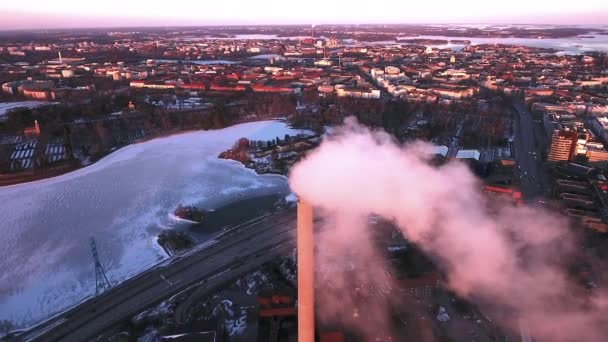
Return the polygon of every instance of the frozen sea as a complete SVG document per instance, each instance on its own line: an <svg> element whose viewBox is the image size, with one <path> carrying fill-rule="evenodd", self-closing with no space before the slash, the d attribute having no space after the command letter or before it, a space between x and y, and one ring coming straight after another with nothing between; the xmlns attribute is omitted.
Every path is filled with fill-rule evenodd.
<svg viewBox="0 0 608 342"><path fill-rule="evenodd" d="M125 147L90 166L59 177L35 182L0 188L0 296L0 320L9 319L19 326L32 325L94 294L95 290L94 270L89 243L91 237L96 238L99 255L111 282L116 284L168 258L154 240L160 229L171 229L167 225L167 216L179 203L193 204L212 209L240 199L273 194L286 195L290 192L286 179L282 176L258 175L236 162L217 159L217 155L242 137L259 140L301 133L278 121L266 121L238 125L221 130L186 133Z"/></svg>
<svg viewBox="0 0 608 342"><path fill-rule="evenodd" d="M456 40L469 40L473 45L486 44L499 44L518 45L543 48L550 48L558 50L563 54L581 54L587 51L608 51L608 35L590 34L587 38L579 37L538 39L530 38L484 38L468 37L426 36L426 35L407 37L400 37L400 39L426 39L445 40L449 41ZM457 43L449 43L441 45L431 45L431 47L446 48L450 48L456 50L462 49L464 44Z"/></svg>

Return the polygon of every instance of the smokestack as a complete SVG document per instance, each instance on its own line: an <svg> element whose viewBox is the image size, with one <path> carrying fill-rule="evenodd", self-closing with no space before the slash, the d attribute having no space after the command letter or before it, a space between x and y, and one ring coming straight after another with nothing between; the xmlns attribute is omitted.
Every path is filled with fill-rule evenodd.
<svg viewBox="0 0 608 342"><path fill-rule="evenodd" d="M313 211L311 206L299 198L297 206L297 253L298 291L298 342L314 342L315 338L314 307L314 253L313 230Z"/></svg>
<svg viewBox="0 0 608 342"><path fill-rule="evenodd" d="M63 64L63 62L61 52L58 52L59 63L62 64Z"/></svg>

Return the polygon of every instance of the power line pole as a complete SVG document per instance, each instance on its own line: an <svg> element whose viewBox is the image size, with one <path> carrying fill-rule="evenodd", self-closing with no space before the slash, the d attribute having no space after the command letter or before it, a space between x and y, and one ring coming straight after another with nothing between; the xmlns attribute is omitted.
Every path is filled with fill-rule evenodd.
<svg viewBox="0 0 608 342"><path fill-rule="evenodd" d="M96 291L96 295L112 287L100 262L97 251L95 239L91 237L90 247L91 245L91 250L95 266Z"/></svg>

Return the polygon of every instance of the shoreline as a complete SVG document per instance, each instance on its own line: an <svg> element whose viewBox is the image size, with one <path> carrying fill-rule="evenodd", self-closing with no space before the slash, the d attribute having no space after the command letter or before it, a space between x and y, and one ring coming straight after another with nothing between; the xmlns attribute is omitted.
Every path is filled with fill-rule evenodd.
<svg viewBox="0 0 608 342"><path fill-rule="evenodd" d="M270 118L272 119L256 120L244 120L223 128L210 130L195 129L191 129L180 131L167 132L166 134L143 138L130 144L120 146L87 165L80 163L77 165L72 165L66 170L54 170L50 169L41 171L27 170L15 173L0 173L0 189L18 185L56 178L83 169L87 168L94 165L105 158L126 147L153 141L153 140L202 131L215 131L228 128L247 123L267 121L285 121L278 118Z"/></svg>
<svg viewBox="0 0 608 342"><path fill-rule="evenodd" d="M80 162L76 164L74 161L68 161L58 167L59 169L50 169L42 171L29 170L16 173L4 173L0 174L0 188L8 187L16 185L30 183L62 176L94 164L84 165Z"/></svg>
<svg viewBox="0 0 608 342"><path fill-rule="evenodd" d="M227 232L260 217L272 215L281 209L273 206L263 208L261 213L251 215L251 216L238 220L238 222L232 222L225 228L214 230L212 234L203 240L198 236L186 233L195 240L194 246L184 252L187 253L192 250L196 250L212 243ZM113 280L119 283L141 276L151 269L168 262L173 259L176 255L159 243L159 236L156 234L150 237L149 243L152 248L158 252L160 259L151 262L140 270L132 273L127 274ZM258 199L258 194L251 198L237 198L221 206L221 208L232 207L240 204L244 202L251 202ZM69 310L83 302L91 299L91 297L84 297L69 305L61 311ZM33 325L42 324L57 314L53 314L48 318L42 319ZM270 195L278 199L286 197L280 193ZM240 163L239 168L248 169ZM252 172L259 176L254 170L249 169L248 172ZM285 194L289 196L289 191ZM257 211L254 207L252 210ZM236 166L233 162L231 164ZM176 231L180 230L170 229Z"/></svg>

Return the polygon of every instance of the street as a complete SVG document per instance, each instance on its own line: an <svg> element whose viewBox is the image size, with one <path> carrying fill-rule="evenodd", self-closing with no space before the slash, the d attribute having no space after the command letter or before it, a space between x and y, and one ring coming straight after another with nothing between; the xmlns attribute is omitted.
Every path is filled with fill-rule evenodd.
<svg viewBox="0 0 608 342"><path fill-rule="evenodd" d="M514 146L514 151L517 167L515 174L519 181L524 200L532 200L544 194L544 175L542 167L542 154L535 136L534 124L532 116L525 106L524 103L518 100L514 100L511 105L516 113L515 117L516 127Z"/></svg>
<svg viewBox="0 0 608 342"><path fill-rule="evenodd" d="M295 210L288 209L235 228L216 238L217 242L209 246L175 258L166 265L154 268L120 284L106 292L79 305L33 328L21 336L23 340L58 341L82 341L90 339L124 322L145 309L153 306L203 280L208 280L203 286L210 294L228 282L256 269L266 263L289 254L295 246Z"/></svg>

